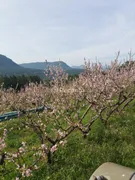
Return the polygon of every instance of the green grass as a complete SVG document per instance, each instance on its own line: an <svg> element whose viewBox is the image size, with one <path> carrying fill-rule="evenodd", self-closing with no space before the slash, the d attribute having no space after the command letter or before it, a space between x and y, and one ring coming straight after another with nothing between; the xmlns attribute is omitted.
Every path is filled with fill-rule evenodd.
<svg viewBox="0 0 135 180"><path fill-rule="evenodd" d="M95 169L100 165L105 162L111 161L122 165L130 167L135 169L135 108L133 104L132 107L128 107L124 113L120 116L116 115L110 119L109 123L106 128L99 120L93 125L90 133L87 138L84 139L79 132L75 132L70 136L68 138L68 142L63 148L59 148L53 156L53 162L51 165L45 164L47 163L42 164L39 170L34 172L32 177L28 178L28 179L34 180L88 180ZM3 123L4 124L0 125L8 128L8 134L7 143L8 145L7 150L13 151L20 146L22 141L26 141L31 148L35 144L39 144L39 140L34 132L26 129L22 127L19 130L20 122L21 121L15 120L12 121ZM15 179L15 174L13 171L11 174L2 178L8 180ZM12 126L14 126L14 130L10 130ZM30 161L29 157L27 161Z"/></svg>

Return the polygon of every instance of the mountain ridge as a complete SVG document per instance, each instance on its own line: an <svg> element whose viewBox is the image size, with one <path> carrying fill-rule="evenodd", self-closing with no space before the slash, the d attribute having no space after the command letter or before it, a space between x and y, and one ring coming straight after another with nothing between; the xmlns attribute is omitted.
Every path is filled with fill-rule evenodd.
<svg viewBox="0 0 135 180"><path fill-rule="evenodd" d="M21 74L28 75L37 75L41 77L42 78L44 78L45 62L41 62L40 67L39 69L37 66L40 62L35 63L37 64L33 64L37 67L30 67L32 66L26 67L24 67L16 63L11 59L7 57L4 55L0 54L0 75L9 75L7 76L16 75L23 75ZM54 66L58 66L62 67L64 71L65 71L69 74L72 75L81 73L83 71L80 69L76 69L72 68L65 63L66 62L60 61L56 61L54 62L47 62L47 64L49 67ZM32 63L26 63L25 64L29 65Z"/></svg>
<svg viewBox="0 0 135 180"><path fill-rule="evenodd" d="M11 59L4 55L0 54L0 75L23 75L21 74L28 75L39 75L40 77L43 76L43 72L41 70L37 70L36 68L36 70L22 67L16 63Z"/></svg>
<svg viewBox="0 0 135 180"><path fill-rule="evenodd" d="M85 69L84 65L77 65L79 66L75 65L77 66L73 65L75 66L71 66L72 68L77 69Z"/></svg>
<svg viewBox="0 0 135 180"><path fill-rule="evenodd" d="M25 63L19 64L21 67L34 69L38 69L43 70L47 68L47 66L52 67L53 66L57 66L63 68L64 70L68 70L72 68L65 63L66 62L60 61L55 61L53 62L37 62Z"/></svg>
<svg viewBox="0 0 135 180"><path fill-rule="evenodd" d="M3 67L7 66L5 65L11 65L9 66L14 67L23 68L21 67L11 59L4 55L0 54L0 68Z"/></svg>

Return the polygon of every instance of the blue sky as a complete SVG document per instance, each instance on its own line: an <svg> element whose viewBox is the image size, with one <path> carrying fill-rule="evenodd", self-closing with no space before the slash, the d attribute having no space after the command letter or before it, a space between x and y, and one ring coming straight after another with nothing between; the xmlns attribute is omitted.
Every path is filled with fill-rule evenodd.
<svg viewBox="0 0 135 180"><path fill-rule="evenodd" d="M84 63L84 57L92 61L98 60L104 63L109 63L120 49L122 56L126 57L130 49L135 52L135 1L133 0L93 0L28 0L0 0L0 54L3 54L9 57L18 63L43 61L46 59L49 61L53 61L60 60L64 61L70 65L79 65Z"/></svg>

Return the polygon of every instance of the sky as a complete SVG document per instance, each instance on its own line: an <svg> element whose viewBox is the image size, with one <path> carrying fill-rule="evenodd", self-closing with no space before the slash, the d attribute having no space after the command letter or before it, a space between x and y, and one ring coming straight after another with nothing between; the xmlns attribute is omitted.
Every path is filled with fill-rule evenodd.
<svg viewBox="0 0 135 180"><path fill-rule="evenodd" d="M126 58L129 51L135 52L135 0L87 0L0 0L0 53L10 58L17 63L35 62L39 62L47 60L52 61L60 60L65 62L69 65L79 65L84 64L84 58L93 62L98 60L102 63L108 63L115 58L118 51L121 51L121 59Z"/></svg>

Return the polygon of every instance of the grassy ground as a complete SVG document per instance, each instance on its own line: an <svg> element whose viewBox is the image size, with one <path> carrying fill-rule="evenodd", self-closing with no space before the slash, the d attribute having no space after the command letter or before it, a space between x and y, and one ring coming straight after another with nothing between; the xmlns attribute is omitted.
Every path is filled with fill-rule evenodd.
<svg viewBox="0 0 135 180"><path fill-rule="evenodd" d="M32 177L28 179L35 180L88 180L95 169L100 165L105 162L109 161L133 168L135 169L135 108L133 104L132 107L128 107L124 113L119 116L115 116L111 118L107 127L106 127L98 120L93 126L91 132L85 140L78 132L74 132L68 139L68 143L66 144L64 148L60 148L53 156L53 162L51 165L43 164L39 170L34 172ZM1 126L8 128L8 134L7 143L8 145L7 150L14 151L15 149L20 147L22 141L26 141L30 146L40 143L37 137L32 131L30 132L23 128L19 129L20 125L20 121L16 120L11 121L3 123ZM15 174L13 171L11 174L3 177L1 175L1 179L6 179L8 180L15 179ZM14 126L14 130L12 132L12 126Z"/></svg>

